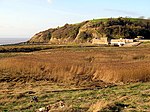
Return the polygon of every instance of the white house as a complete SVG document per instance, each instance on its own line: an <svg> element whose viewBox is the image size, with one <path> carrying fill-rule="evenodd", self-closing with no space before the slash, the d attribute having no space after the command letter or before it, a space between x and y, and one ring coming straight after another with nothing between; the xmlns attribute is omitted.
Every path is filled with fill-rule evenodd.
<svg viewBox="0 0 150 112"><path fill-rule="evenodd" d="M132 39L125 39L119 38L121 39L111 39L111 43L110 41L111 45L115 45L122 46L126 44L127 43L133 43L135 41Z"/></svg>

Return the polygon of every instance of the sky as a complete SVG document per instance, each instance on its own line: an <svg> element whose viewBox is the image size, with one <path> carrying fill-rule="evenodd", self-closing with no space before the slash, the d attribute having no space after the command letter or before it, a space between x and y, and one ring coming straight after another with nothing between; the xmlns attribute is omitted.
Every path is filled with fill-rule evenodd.
<svg viewBox="0 0 150 112"><path fill-rule="evenodd" d="M150 0L0 0L0 38L29 38L33 36L34 34L47 29L50 28L59 27L57 26L62 26L67 23L71 24L76 23L78 23L87 20L100 18L115 17L137 17L144 16L145 18L149 18L150 16L150 12L149 14L150 9L149 4L150 6Z"/></svg>

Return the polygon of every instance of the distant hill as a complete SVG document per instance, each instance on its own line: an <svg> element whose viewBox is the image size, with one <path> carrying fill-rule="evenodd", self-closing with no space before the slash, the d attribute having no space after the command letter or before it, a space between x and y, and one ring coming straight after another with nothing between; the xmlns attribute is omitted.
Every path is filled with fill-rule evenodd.
<svg viewBox="0 0 150 112"><path fill-rule="evenodd" d="M45 31L40 32L34 35L28 42L31 43L50 43L55 44L76 43L81 43L92 42L90 41L94 38L103 38L107 37L114 38L131 38L129 39L135 38L138 36L144 36L146 40L147 39L150 39L150 20L146 19L132 18L125 18L119 17L121 18L112 18L100 19L96 19L85 21L81 23L75 24L65 24L64 26L56 28L51 28Z"/></svg>

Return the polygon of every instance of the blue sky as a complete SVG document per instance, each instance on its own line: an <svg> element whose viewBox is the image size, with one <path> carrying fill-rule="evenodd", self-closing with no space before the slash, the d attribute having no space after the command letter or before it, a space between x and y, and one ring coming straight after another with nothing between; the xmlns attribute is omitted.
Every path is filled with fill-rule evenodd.
<svg viewBox="0 0 150 112"><path fill-rule="evenodd" d="M138 17L143 16L146 18L150 17L150 12L149 14L150 9L149 4L150 6L150 0L0 0L0 38L9 37L7 38L16 37L21 38L28 37L28 38L32 36L36 33L40 31L45 30L52 27L62 26L66 23L76 23L81 22L85 20L100 18L113 17L120 17L118 16L127 17Z"/></svg>

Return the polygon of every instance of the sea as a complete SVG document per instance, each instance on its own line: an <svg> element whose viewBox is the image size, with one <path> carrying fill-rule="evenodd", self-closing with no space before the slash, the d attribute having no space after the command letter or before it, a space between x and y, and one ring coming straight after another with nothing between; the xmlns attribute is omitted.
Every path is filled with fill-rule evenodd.
<svg viewBox="0 0 150 112"><path fill-rule="evenodd" d="M0 38L0 45L6 45L11 44L15 44L23 42L27 42L26 41L30 39L28 38Z"/></svg>

